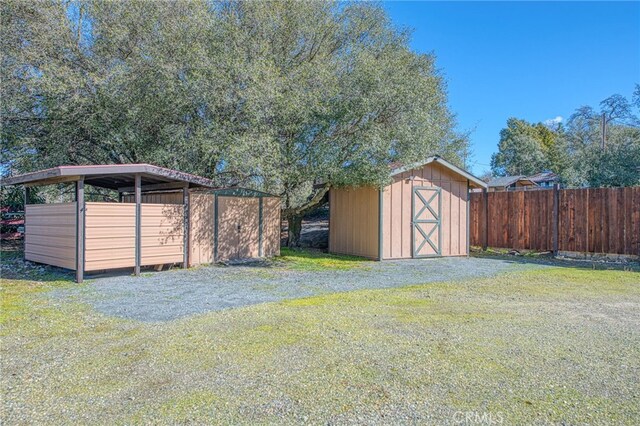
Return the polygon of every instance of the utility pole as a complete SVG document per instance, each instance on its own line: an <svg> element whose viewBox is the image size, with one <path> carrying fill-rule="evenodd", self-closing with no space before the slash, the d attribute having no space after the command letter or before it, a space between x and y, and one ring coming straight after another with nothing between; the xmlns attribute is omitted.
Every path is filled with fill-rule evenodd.
<svg viewBox="0 0 640 426"><path fill-rule="evenodd" d="M606 117L606 113L602 113L602 123L601 127L602 131L601 138L601 149L605 150L606 136L606 130L607 124Z"/></svg>

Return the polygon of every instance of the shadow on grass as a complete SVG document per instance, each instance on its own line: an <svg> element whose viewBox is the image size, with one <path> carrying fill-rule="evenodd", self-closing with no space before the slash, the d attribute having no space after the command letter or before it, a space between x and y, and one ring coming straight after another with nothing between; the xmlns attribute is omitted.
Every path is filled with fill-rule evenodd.
<svg viewBox="0 0 640 426"><path fill-rule="evenodd" d="M195 268L204 267L259 268L275 268L299 271L347 270L357 268L365 268L372 260L355 256L327 253L317 249L294 249L283 247L281 251L281 255L274 258L264 259L242 259L207 265L196 266ZM75 271L24 260L24 254L21 244L3 244L0 251L0 261L2 268L2 278L16 280L38 281L43 282L62 281L75 282ZM103 271L85 272L85 279L89 279L119 276L132 276L132 268L123 268ZM180 267L174 267L160 271L155 271L153 267L143 267L141 275L146 276L180 270Z"/></svg>
<svg viewBox="0 0 640 426"><path fill-rule="evenodd" d="M25 261L22 246L13 244L8 245L3 242L0 251L1 279L18 280L45 282L74 282L75 276L73 271L48 265L27 261Z"/></svg>
<svg viewBox="0 0 640 426"><path fill-rule="evenodd" d="M67 282L75 284L75 271L50 265L24 260L24 255L22 244L5 245L4 241L0 250L1 279L18 280L42 282ZM124 268L105 271L91 272L85 272L84 276L86 280L108 276L127 276L132 274L132 268Z"/></svg>
<svg viewBox="0 0 640 426"><path fill-rule="evenodd" d="M534 252L517 255L510 254L506 251L501 251L489 249L483 252L480 248L471 248L471 257L483 259L494 259L521 264L536 264L570 268L600 270L618 270L634 272L640 272L640 262L632 260L622 263L608 261L560 259L554 258L550 252L538 253Z"/></svg>

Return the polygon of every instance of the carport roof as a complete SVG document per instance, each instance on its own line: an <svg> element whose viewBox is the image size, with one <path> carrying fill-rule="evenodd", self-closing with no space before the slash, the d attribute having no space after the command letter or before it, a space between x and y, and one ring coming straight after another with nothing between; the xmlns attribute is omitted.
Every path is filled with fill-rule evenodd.
<svg viewBox="0 0 640 426"><path fill-rule="evenodd" d="M212 180L203 177L147 164L112 164L109 165L60 166L3 179L3 185L14 185L37 186L76 181L83 179L86 184L125 192L132 192L136 176L140 174L143 190L169 189L187 186L194 187L216 188Z"/></svg>

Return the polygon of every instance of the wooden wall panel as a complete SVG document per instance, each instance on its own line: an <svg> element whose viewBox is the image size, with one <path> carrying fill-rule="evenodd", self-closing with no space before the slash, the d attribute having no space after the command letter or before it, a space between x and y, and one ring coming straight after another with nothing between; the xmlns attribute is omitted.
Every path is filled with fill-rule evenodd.
<svg viewBox="0 0 640 426"><path fill-rule="evenodd" d="M263 197L263 256L268 257L276 256L280 255L281 218L281 202L279 198L275 197Z"/></svg>
<svg viewBox="0 0 640 426"><path fill-rule="evenodd" d="M189 258L190 266L202 264L208 264L213 262L214 240L214 195L205 193L192 193L190 195L190 235L190 256Z"/></svg>
<svg viewBox="0 0 640 426"><path fill-rule="evenodd" d="M25 214L25 259L28 260L74 270L76 269L76 202L65 203L26 205Z"/></svg>
<svg viewBox="0 0 640 426"><path fill-rule="evenodd" d="M469 223L470 229L469 231L470 245L482 246L482 235L484 220L483 193L479 192L474 192L470 194L469 213L470 219Z"/></svg>
<svg viewBox="0 0 640 426"><path fill-rule="evenodd" d="M402 224L402 219L403 191L404 186L411 184L403 178L406 175L403 173L400 178L396 178L392 184L384 188L383 207L383 259L397 258L402 256L403 229Z"/></svg>
<svg viewBox="0 0 640 426"><path fill-rule="evenodd" d="M400 216L401 220L398 226L399 232L397 232L395 236L399 236L399 242L401 249L401 253L407 257L410 257L412 252L413 238L410 225L407 229L406 224L411 222L412 218L412 183L406 180L411 176L411 172L406 172L403 181L403 185L401 185L400 198L397 202L400 204Z"/></svg>
<svg viewBox="0 0 640 426"><path fill-rule="evenodd" d="M362 187L358 188L332 188L329 195L330 203L330 224L329 251L335 253L349 254L376 259L378 258L379 202L379 191L372 187Z"/></svg>
<svg viewBox="0 0 640 426"><path fill-rule="evenodd" d="M435 186L441 188L441 197L442 209L441 213L442 251L442 256L454 256L467 255L467 222L466 218L468 181L437 163L433 163L420 168L405 172L395 177L393 183L385 187L383 195L383 255L385 259L412 258L412 241L413 235L411 211L413 188L417 186Z"/></svg>
<svg viewBox="0 0 640 426"><path fill-rule="evenodd" d="M135 204L86 202L85 225L85 271L91 271L115 268L133 267L135 263Z"/></svg>

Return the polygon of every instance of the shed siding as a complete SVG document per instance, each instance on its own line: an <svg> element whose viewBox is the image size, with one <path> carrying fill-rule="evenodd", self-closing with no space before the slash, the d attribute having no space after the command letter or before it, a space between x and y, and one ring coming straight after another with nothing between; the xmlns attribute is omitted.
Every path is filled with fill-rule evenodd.
<svg viewBox="0 0 640 426"><path fill-rule="evenodd" d="M331 189L329 197L330 207L330 225L329 248L330 252L356 255L376 259L378 258L379 212L379 191L372 187L362 187L358 188L337 188Z"/></svg>
<svg viewBox="0 0 640 426"><path fill-rule="evenodd" d="M276 256L280 255L281 222L281 203L279 198L275 197L263 197L263 256L268 257Z"/></svg>
<svg viewBox="0 0 640 426"><path fill-rule="evenodd" d="M184 257L184 209L183 205L169 204L141 204L141 266L183 262Z"/></svg>
<svg viewBox="0 0 640 426"><path fill-rule="evenodd" d="M183 194L182 190L178 191L159 192L153 193L141 193L141 202L149 204L183 204ZM122 199L123 203L134 203L135 199L133 194L125 194Z"/></svg>
<svg viewBox="0 0 640 426"><path fill-rule="evenodd" d="M25 259L31 261L47 264L74 270L76 269L76 210L76 202L68 203L26 205L25 214Z"/></svg>
<svg viewBox="0 0 640 426"><path fill-rule="evenodd" d="M413 187L420 186L435 186L441 188L441 196L442 210L441 215L442 249L442 256L450 256L467 255L467 192L468 184L467 180L446 168L436 163L432 163L423 167L406 172L394 177L394 182L383 190L383 259L412 258L412 203Z"/></svg>
<svg viewBox="0 0 640 426"><path fill-rule="evenodd" d="M91 271L115 268L133 267L135 263L135 204L129 204L98 202L85 202L85 271Z"/></svg>
<svg viewBox="0 0 640 426"><path fill-rule="evenodd" d="M214 197L212 194L196 193L191 193L190 196L190 256L189 260L191 265L208 264L213 262L213 252L214 248L213 244L214 234Z"/></svg>
<svg viewBox="0 0 640 426"><path fill-rule="evenodd" d="M219 196L219 235L218 260L226 260L239 257L259 257L259 230L258 226L259 214L259 197ZM190 195L190 266L212 263L214 255L214 194L205 192L192 191ZM280 255L280 199L276 197L263 197L263 256L268 257ZM164 204L183 205L182 192L168 191L142 194L142 204ZM134 199L132 195L123 195L123 203L133 203ZM237 236L237 225L241 225L242 230L240 238Z"/></svg>
<svg viewBox="0 0 640 426"><path fill-rule="evenodd" d="M105 203L87 202L86 206L85 251L85 270L90 271L116 268L135 267L135 205L131 203ZM184 211L182 205L168 204L141 204L141 262L142 266L171 263L178 263L183 261L183 245Z"/></svg>

